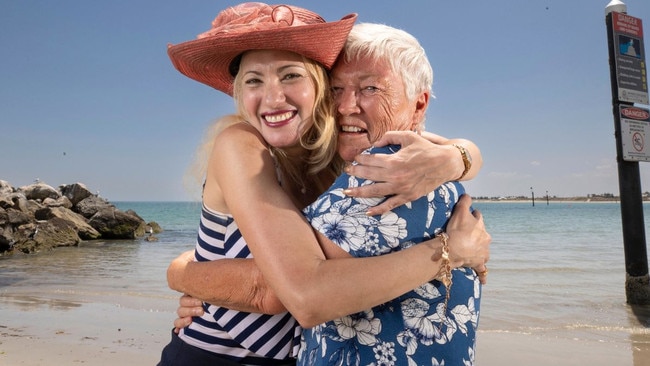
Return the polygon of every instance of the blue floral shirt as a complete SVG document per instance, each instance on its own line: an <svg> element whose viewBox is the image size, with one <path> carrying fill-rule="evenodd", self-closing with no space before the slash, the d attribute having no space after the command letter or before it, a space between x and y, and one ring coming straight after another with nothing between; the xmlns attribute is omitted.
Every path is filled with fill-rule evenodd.
<svg viewBox="0 0 650 366"><path fill-rule="evenodd" d="M468 268L460 268L452 271L453 283L446 311L444 306L446 290L441 282L434 280L380 306L334 320L303 331L298 361L299 365L471 365L474 361L475 341L479 315L480 295L480 284L474 271ZM382 215L370 217L365 214L368 208L379 203L382 199L351 198L342 193L345 188L365 185L374 183L345 174L339 176L331 188L303 211L312 226L355 257L375 256L401 250L433 237L443 230L460 195L464 193L463 186L456 182L446 183L427 195ZM398 150L398 145L372 149L366 153L392 153Z"/></svg>

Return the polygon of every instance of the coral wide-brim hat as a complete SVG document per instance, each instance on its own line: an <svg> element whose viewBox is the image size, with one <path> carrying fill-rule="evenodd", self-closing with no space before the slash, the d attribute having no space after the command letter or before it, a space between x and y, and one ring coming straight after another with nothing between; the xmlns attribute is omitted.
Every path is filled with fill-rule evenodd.
<svg viewBox="0 0 650 366"><path fill-rule="evenodd" d="M212 29L201 34L194 40L168 46L168 54L173 64L182 74L230 95L233 93L233 83L238 64L238 56L248 50L285 50L299 54L318 62L327 69L331 69L346 41L348 35L358 15L350 14L338 21L327 22L319 15L306 9L290 5L269 5L262 3L243 3L220 12L212 23Z"/></svg>

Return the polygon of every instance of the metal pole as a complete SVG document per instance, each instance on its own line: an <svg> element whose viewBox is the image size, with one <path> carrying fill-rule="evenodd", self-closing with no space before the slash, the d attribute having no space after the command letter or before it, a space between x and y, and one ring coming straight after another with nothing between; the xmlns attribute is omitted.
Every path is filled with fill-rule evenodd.
<svg viewBox="0 0 650 366"><path fill-rule="evenodd" d="M532 205L534 208L535 204L535 199L534 194L533 187L530 187L531 191L532 201Z"/></svg>
<svg viewBox="0 0 650 366"><path fill-rule="evenodd" d="M623 149L621 131L620 106L630 106L634 103L623 102L619 100L618 91L617 72L615 63L616 51L614 43L614 32L612 22L612 12L627 13L626 5L617 0L611 0L606 9L606 23L607 27L612 95L613 113L614 119L621 211L623 237L626 272L626 295L628 304L650 304L650 281L648 274L647 252L645 238L645 228L639 168L638 162L623 160Z"/></svg>

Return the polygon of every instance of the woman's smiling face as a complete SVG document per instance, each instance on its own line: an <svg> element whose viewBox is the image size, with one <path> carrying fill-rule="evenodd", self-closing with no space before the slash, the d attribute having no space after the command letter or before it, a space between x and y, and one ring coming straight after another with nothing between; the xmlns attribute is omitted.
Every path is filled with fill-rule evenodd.
<svg viewBox="0 0 650 366"><path fill-rule="evenodd" d="M351 161L357 154L366 149L388 131L403 130L412 130L418 126L421 116L417 114L417 101L410 101L407 97L403 81L398 73L392 71L390 66L387 62L374 60L366 57L360 59L337 63L332 71L332 90L339 115L337 119L340 127L339 140L339 153L344 160Z"/></svg>
<svg viewBox="0 0 650 366"><path fill-rule="evenodd" d="M269 50L253 50L245 53L242 57L239 69L238 78L242 84L240 103L244 110L249 123L259 130L263 137L271 146L283 148L296 146L301 136L313 123L312 117L315 100L315 87L304 64L302 56L289 51Z"/></svg>

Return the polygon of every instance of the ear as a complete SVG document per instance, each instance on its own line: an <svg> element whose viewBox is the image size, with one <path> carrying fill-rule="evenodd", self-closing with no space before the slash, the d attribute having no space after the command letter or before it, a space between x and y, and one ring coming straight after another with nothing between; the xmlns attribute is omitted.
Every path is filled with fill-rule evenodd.
<svg viewBox="0 0 650 366"><path fill-rule="evenodd" d="M424 119L425 114L428 107L430 96L430 92L427 91L420 94L416 99L415 104L415 108L413 118L413 123L414 127L419 126Z"/></svg>

